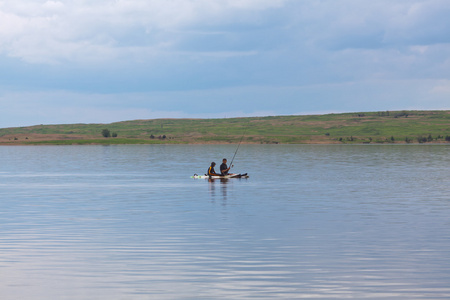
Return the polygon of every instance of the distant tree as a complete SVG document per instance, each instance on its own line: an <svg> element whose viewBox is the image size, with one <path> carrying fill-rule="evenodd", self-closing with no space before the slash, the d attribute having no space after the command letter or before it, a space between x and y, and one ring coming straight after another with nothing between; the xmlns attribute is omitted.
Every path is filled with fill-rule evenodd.
<svg viewBox="0 0 450 300"><path fill-rule="evenodd" d="M393 141L394 143L395 139L392 135L390 139L392 143Z"/></svg>
<svg viewBox="0 0 450 300"><path fill-rule="evenodd" d="M450 142L450 136L447 135L445 138L445 140Z"/></svg>
<svg viewBox="0 0 450 300"><path fill-rule="evenodd" d="M427 142L427 138L425 137L419 136L418 138L417 136L417 141L420 143L426 143Z"/></svg>
<svg viewBox="0 0 450 300"><path fill-rule="evenodd" d="M102 136L106 138L109 138L111 135L110 131L107 129L103 129L102 132Z"/></svg>
<svg viewBox="0 0 450 300"><path fill-rule="evenodd" d="M427 136L427 141L430 142L434 139L432 138L431 134L429 134L428 138Z"/></svg>
<svg viewBox="0 0 450 300"><path fill-rule="evenodd" d="M163 134L162 139L166 139L166 135L164 135Z"/></svg>
<svg viewBox="0 0 450 300"><path fill-rule="evenodd" d="M151 136L150 134L150 138L153 139L156 137L152 134Z"/></svg>
<svg viewBox="0 0 450 300"><path fill-rule="evenodd" d="M116 137L119 135L115 132L114 132L110 135L115 138Z"/></svg>
<svg viewBox="0 0 450 300"><path fill-rule="evenodd" d="M404 116L406 119L408 117L408 113L406 111L402 111L402 113L396 114L394 117L396 118Z"/></svg>

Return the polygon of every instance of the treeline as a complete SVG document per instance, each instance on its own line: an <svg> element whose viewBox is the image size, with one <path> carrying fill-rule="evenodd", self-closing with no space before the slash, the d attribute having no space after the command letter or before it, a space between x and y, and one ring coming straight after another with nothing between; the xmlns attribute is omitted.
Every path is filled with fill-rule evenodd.
<svg viewBox="0 0 450 300"><path fill-rule="evenodd" d="M155 137L152 133L150 136L150 139L154 139L157 138L161 140L163 140L167 138L166 135L160 135L157 137Z"/></svg>
<svg viewBox="0 0 450 300"><path fill-rule="evenodd" d="M392 136L390 138L386 138L382 139L378 138L374 140L372 137L364 138L359 138L351 136L349 137L341 137L337 139L340 142L346 143L347 142L352 142L356 143L360 142L365 143L373 143L371 142L380 143L393 143L400 142L411 143L416 142L421 143L438 142L443 141L450 142L450 135L443 136L439 135L437 137L433 137L430 133L428 136L407 137L399 139Z"/></svg>
<svg viewBox="0 0 450 300"><path fill-rule="evenodd" d="M115 132L112 132L111 134L110 130L106 129L103 129L101 133L103 137L107 138L112 137L116 137L119 135Z"/></svg>
<svg viewBox="0 0 450 300"><path fill-rule="evenodd" d="M393 114L393 117L396 118L403 117L408 118L409 114L407 111L403 111L401 112L397 112ZM378 111L380 112L373 113L371 114L375 114L381 117L390 117L392 113L389 111ZM358 113L357 116L361 118L366 117L366 113ZM369 114L368 112L367 114Z"/></svg>
<svg viewBox="0 0 450 300"><path fill-rule="evenodd" d="M432 141L444 140L448 142L450 142L450 136L448 135L444 137L440 135L438 137L434 138L430 135L427 137L420 136L416 138L419 143L434 142Z"/></svg>
<svg viewBox="0 0 450 300"><path fill-rule="evenodd" d="M106 138L113 137L118 137L118 134L116 132L112 132L108 129L103 129L101 132L102 136ZM151 139L155 139L164 140L169 138L165 135L161 135L157 136L157 137L152 134L148 137Z"/></svg>

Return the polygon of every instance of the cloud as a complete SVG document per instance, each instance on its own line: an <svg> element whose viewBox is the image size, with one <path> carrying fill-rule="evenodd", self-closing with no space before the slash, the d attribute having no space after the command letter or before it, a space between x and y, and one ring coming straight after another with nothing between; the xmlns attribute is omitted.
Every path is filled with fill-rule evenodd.
<svg viewBox="0 0 450 300"><path fill-rule="evenodd" d="M333 51L343 49L374 49L385 47L432 45L450 42L450 8L444 0L386 1L365 2L350 0L335 1L243 0L212 1L204 0L183 0L163 1L135 0L121 1L103 0L91 2L79 0L71 1L43 1L25 0L19 1L8 0L0 2L0 51L5 54L32 63L61 63L72 62L92 64L126 58L131 61L146 59L155 59L168 53L183 54L194 52L197 56L203 52L207 54L212 51L237 53L242 47L244 54L261 49L276 48L274 41L283 42L277 46L293 48L290 42L297 39L299 49L313 46L313 50ZM279 40L280 34L285 39Z"/></svg>
<svg viewBox="0 0 450 300"><path fill-rule="evenodd" d="M164 77L167 70L179 70L166 76L177 77L180 72L195 76L192 71L198 63L199 68L230 71L230 64L241 73L245 69L248 76L257 79L280 66L277 78L302 80L321 70L326 81L342 71L338 66L347 63L358 62L371 68L397 73L393 68L386 68L383 61L402 61L414 64L424 59L428 62L439 64L442 60L431 58L430 52L441 51L450 41L450 9L444 0L386 1L364 2L352 0L333 1L253 0L229 0L225 1L189 0L158 1L138 0L119 1L105 0L90 2L78 0L74 1L11 1L0 1L0 53L33 64L56 65L66 69L57 72L70 72L82 68L84 72L104 70L108 72L127 72L131 69L146 70L137 72ZM289 66L296 67L292 72Z"/></svg>
<svg viewBox="0 0 450 300"><path fill-rule="evenodd" d="M188 36L199 35L188 28L200 28L217 27L233 24L237 21L241 24L262 22L259 18L251 17L258 14L253 11L262 11L280 6L284 1L279 0L265 1L243 0L214 1L198 0L151 1L143 0L113 1L38 1L24 0L22 1L1 1L0 9L0 50L8 56L19 58L29 63L56 63L73 62L90 64L96 62L112 61L126 57L131 60L148 59L169 51L177 52L184 49L177 49L177 43L183 40L186 28ZM225 49L227 53L231 49Z"/></svg>
<svg viewBox="0 0 450 300"><path fill-rule="evenodd" d="M77 111L79 120L84 122L90 116L103 118L97 122L120 120L120 110L126 111L122 118L161 116L215 116L239 114L248 115L260 113L281 114L327 111L353 111L397 109L416 107L435 109L446 107L446 83L450 77L450 7L447 0L383 0L367 2L358 0L224 0L220 1L200 0L104 0L92 1L0 0L0 89L3 112L10 112L18 118L27 115L23 122L61 122L63 118L52 117L51 112L75 121L77 116L69 111ZM40 118L32 118L37 108L43 110Z"/></svg>
<svg viewBox="0 0 450 300"><path fill-rule="evenodd" d="M447 101L443 103L447 103L446 107L450 109L450 104L448 103L450 98L450 80L440 80L435 83L435 85L431 87L430 92L430 93L434 95L438 98L442 99L442 101Z"/></svg>
<svg viewBox="0 0 450 300"><path fill-rule="evenodd" d="M295 6L293 12L298 15L297 24L308 28L302 31L303 35L312 43L330 50L335 50L353 48L364 48L375 49L383 47L390 47L420 45L430 45L450 42L450 21L448 17L450 10L447 0L382 1L375 1L369 2L350 0L340 1L309 1L306 5Z"/></svg>
<svg viewBox="0 0 450 300"><path fill-rule="evenodd" d="M411 109L450 109L449 99L449 80L381 80L376 80L302 86L253 86L183 91L161 91L137 93L94 94L67 91L25 92L8 92L0 95L0 110L2 114L0 121L0 127L20 126L42 124L81 123L107 123L124 120L162 118L216 118L275 115L290 115L339 112L396 110Z"/></svg>

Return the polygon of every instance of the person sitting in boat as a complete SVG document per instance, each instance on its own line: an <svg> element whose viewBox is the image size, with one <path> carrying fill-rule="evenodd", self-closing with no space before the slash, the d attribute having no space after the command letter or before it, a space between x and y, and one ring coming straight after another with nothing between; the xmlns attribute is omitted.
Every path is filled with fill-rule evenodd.
<svg viewBox="0 0 450 300"><path fill-rule="evenodd" d="M228 175L228 173L232 166L228 167L227 164L227 160L228 159L224 158L222 164L220 166L220 170L222 175Z"/></svg>
<svg viewBox="0 0 450 300"><path fill-rule="evenodd" d="M210 167L208 168L207 175L210 176L222 176L221 174L217 174L214 169L214 166L217 164L214 162L212 162Z"/></svg>

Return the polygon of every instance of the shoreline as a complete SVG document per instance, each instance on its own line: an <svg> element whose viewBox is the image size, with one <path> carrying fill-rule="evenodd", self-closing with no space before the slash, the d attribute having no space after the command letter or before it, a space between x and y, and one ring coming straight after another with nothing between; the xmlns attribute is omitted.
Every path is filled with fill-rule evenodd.
<svg viewBox="0 0 450 300"><path fill-rule="evenodd" d="M382 111L378 112L350 113L319 115L301 115L258 117L214 119L155 119L126 121L107 124L74 124L42 125L8 128L0 128L0 145L92 145L142 144L237 144L241 142L245 144L425 144L429 143L446 144L450 142L450 111Z"/></svg>
<svg viewBox="0 0 450 300"><path fill-rule="evenodd" d="M36 142L36 141L23 142L23 141L0 142L0 146L86 146L101 145L105 146L122 145L235 145L240 144L237 142L218 142L216 141L208 142L149 142L145 141L133 142L128 143L124 142L114 143L114 141L96 142L85 139L87 140L69 142L66 140L49 140ZM450 142L446 141L418 142L417 141L411 142L397 141L399 142L338 142L334 141L330 142L319 141L321 142L308 141L310 142L296 143L268 143L246 142L241 143L243 145L450 145Z"/></svg>

